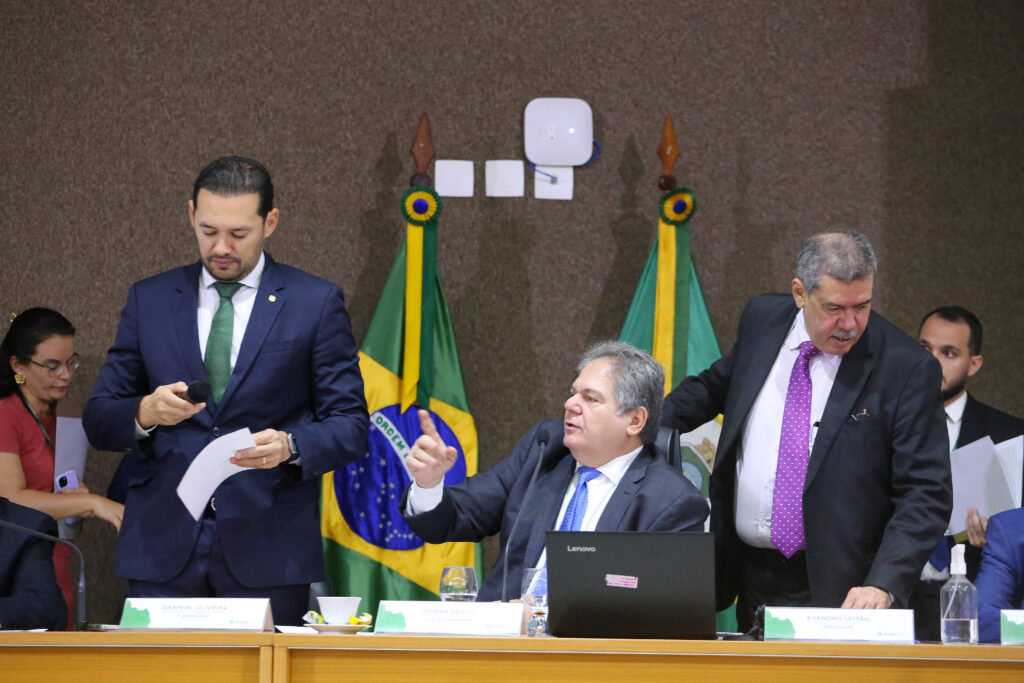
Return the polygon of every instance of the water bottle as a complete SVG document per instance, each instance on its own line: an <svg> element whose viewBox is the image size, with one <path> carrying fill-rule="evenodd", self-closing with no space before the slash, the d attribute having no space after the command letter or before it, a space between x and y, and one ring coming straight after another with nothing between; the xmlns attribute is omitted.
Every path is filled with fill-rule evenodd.
<svg viewBox="0 0 1024 683"><path fill-rule="evenodd" d="M951 576L941 589L940 598L941 639L943 644L978 644L978 603L976 587L966 578L965 548L964 544L957 544L952 550L950 570Z"/></svg>

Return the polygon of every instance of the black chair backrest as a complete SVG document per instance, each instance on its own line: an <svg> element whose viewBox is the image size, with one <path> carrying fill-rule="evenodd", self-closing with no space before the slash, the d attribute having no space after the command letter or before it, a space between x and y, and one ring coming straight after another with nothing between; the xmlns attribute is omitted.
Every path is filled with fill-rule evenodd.
<svg viewBox="0 0 1024 683"><path fill-rule="evenodd" d="M670 464L677 469L681 469L681 455L679 434L678 430L660 425L655 444L656 449L659 454L667 458Z"/></svg>

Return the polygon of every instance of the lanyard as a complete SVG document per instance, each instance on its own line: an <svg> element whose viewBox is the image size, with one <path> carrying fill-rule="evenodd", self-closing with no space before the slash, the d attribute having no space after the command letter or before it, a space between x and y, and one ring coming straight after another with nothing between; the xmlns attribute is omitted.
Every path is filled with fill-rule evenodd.
<svg viewBox="0 0 1024 683"><path fill-rule="evenodd" d="M34 409L24 396L24 394L19 390L19 394L24 404L29 411L42 432L49 446L55 451L55 446L54 442L51 438Z"/></svg>

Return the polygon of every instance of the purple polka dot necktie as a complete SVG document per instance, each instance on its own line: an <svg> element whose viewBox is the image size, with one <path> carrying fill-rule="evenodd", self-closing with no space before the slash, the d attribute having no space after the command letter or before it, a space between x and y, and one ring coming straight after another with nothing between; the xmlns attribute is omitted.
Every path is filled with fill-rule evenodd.
<svg viewBox="0 0 1024 683"><path fill-rule="evenodd" d="M802 510L802 496L809 457L809 450L812 385L809 370L809 360L821 352L809 341L800 344L799 355L793 366L787 392L782 424L774 491L771 526L771 542L787 558L792 557L804 544L804 530Z"/></svg>
<svg viewBox="0 0 1024 683"><path fill-rule="evenodd" d="M576 531L580 530L586 510L588 496L587 485L589 481L600 474L600 470L582 466L578 469L578 480L576 489L571 498L559 527L559 531Z"/></svg>

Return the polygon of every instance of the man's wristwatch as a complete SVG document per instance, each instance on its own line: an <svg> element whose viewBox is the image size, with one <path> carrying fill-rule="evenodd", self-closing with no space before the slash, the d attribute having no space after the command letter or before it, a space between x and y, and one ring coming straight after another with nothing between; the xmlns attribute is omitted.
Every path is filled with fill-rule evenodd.
<svg viewBox="0 0 1024 683"><path fill-rule="evenodd" d="M299 458L298 450L292 433L286 432L287 436L288 444L291 455L290 462L293 462Z"/></svg>

